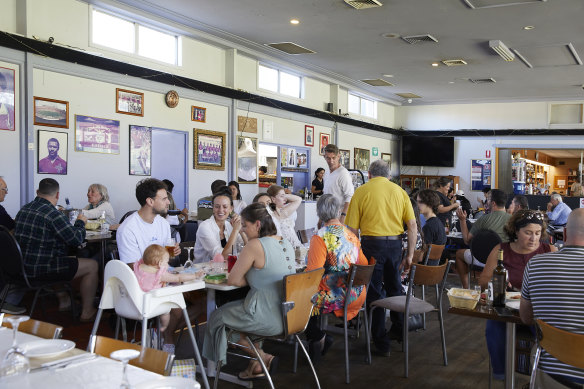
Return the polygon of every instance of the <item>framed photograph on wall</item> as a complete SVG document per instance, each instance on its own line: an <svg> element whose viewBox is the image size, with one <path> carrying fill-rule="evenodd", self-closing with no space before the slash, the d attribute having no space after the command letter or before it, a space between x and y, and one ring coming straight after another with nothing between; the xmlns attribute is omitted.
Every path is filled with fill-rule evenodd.
<svg viewBox="0 0 584 389"><path fill-rule="evenodd" d="M38 158L37 173L43 174L67 175L68 145L68 133L64 132L49 131L43 130L38 130L37 143L37 154Z"/></svg>
<svg viewBox="0 0 584 389"><path fill-rule="evenodd" d="M381 159L387 163L389 164L390 169L391 171L391 164L392 160L391 155L390 153L381 153Z"/></svg>
<svg viewBox="0 0 584 389"><path fill-rule="evenodd" d="M221 132L211 131L199 129L194 129L194 169L211 170L224 170L225 166L225 148L226 134Z"/></svg>
<svg viewBox="0 0 584 389"><path fill-rule="evenodd" d="M350 150L339 149L340 161L341 166L345 167L346 169L350 169Z"/></svg>
<svg viewBox="0 0 584 389"><path fill-rule="evenodd" d="M491 185L491 170L492 165L491 163L491 159L471 159L471 191L480 191L484 188Z"/></svg>
<svg viewBox="0 0 584 389"><path fill-rule="evenodd" d="M119 154L119 140L120 122L115 120L79 115L75 115L75 151L90 152L112 154Z"/></svg>
<svg viewBox="0 0 584 389"><path fill-rule="evenodd" d="M368 171L370 164L370 152L368 149L354 148L354 168L358 170L364 171Z"/></svg>
<svg viewBox="0 0 584 389"><path fill-rule="evenodd" d="M243 136L237 136L237 182L246 184L251 183L257 183L257 139Z"/></svg>
<svg viewBox="0 0 584 389"><path fill-rule="evenodd" d="M0 67L0 130L15 131L15 71L11 69Z"/></svg>
<svg viewBox="0 0 584 389"><path fill-rule="evenodd" d="M281 167L288 167L288 148L284 147L281 147L280 150L281 150L281 154L280 158L281 162Z"/></svg>
<svg viewBox="0 0 584 389"><path fill-rule="evenodd" d="M34 124L37 125L65 128L69 128L69 104L67 101L63 101L39 97L34 96Z"/></svg>
<svg viewBox="0 0 584 389"><path fill-rule="evenodd" d="M129 138L130 136L129 171L129 175L147 176L151 176L151 153L152 131L150 127L130 125Z"/></svg>
<svg viewBox="0 0 584 389"><path fill-rule="evenodd" d="M322 133L320 133L319 153L320 155L324 155L324 149L330 142L330 134Z"/></svg>
<svg viewBox="0 0 584 389"><path fill-rule="evenodd" d="M206 108L194 106L192 106L191 109L191 120L193 121L206 123Z"/></svg>
<svg viewBox="0 0 584 389"><path fill-rule="evenodd" d="M296 167L305 169L308 168L308 161L307 152L298 150L296 154Z"/></svg>
<svg viewBox="0 0 584 389"><path fill-rule="evenodd" d="M305 125L305 145L308 146L314 146L314 128L313 126Z"/></svg>
<svg viewBox="0 0 584 389"><path fill-rule="evenodd" d="M116 112L119 113L138 116L144 116L144 93L138 92L116 88Z"/></svg>

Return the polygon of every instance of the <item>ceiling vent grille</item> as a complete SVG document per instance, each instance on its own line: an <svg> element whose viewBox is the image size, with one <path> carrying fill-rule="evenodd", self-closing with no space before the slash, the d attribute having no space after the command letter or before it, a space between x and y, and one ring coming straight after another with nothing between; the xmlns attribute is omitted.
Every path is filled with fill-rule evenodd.
<svg viewBox="0 0 584 389"><path fill-rule="evenodd" d="M437 39L430 35L428 34L424 34L426 35L419 35L403 36L402 39L408 43L413 44L423 42L428 42L437 43L438 41Z"/></svg>
<svg viewBox="0 0 584 389"><path fill-rule="evenodd" d="M356 9L362 9L380 7L384 4L376 0L344 0L346 4L347 4Z"/></svg>
<svg viewBox="0 0 584 389"><path fill-rule="evenodd" d="M463 0L469 8L474 9L490 8L499 7L518 5L545 2L548 0Z"/></svg>
<svg viewBox="0 0 584 389"><path fill-rule="evenodd" d="M359 81L369 84L369 85L373 86L393 86L395 85L382 79L363 79Z"/></svg>
<svg viewBox="0 0 584 389"><path fill-rule="evenodd" d="M289 54L297 55L298 54L312 54L317 52L306 48L302 46L296 44L292 42L283 42L279 43L271 43L266 45Z"/></svg>
<svg viewBox="0 0 584 389"><path fill-rule="evenodd" d="M441 61L444 65L449 66L460 66L467 65L467 62L461 59L454 59L452 60L443 60Z"/></svg>
<svg viewBox="0 0 584 389"><path fill-rule="evenodd" d="M412 98L420 98L422 97L413 93L409 93L410 92L406 93L397 93L395 94L401 97L407 99Z"/></svg>
<svg viewBox="0 0 584 389"><path fill-rule="evenodd" d="M474 79L470 78L469 81L475 84L491 84L496 82L497 81L493 78L480 78Z"/></svg>

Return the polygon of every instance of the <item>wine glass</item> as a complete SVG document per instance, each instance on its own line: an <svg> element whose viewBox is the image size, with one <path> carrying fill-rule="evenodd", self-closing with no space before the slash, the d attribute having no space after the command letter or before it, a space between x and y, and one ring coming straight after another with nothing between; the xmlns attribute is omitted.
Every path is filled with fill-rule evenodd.
<svg viewBox="0 0 584 389"><path fill-rule="evenodd" d="M187 259L183 266L184 266L184 269L187 269L193 266L193 262L191 260L191 254L190 254L194 247L192 246L188 246L184 248L188 249L187 250Z"/></svg>
<svg viewBox="0 0 584 389"><path fill-rule="evenodd" d="M140 351L132 349L121 349L123 350L118 350L111 353L110 356L113 359L120 360L123 364L123 375L121 384L119 389L130 389L133 387L129 383L127 377L127 366L129 361L136 358L140 355Z"/></svg>
<svg viewBox="0 0 584 389"><path fill-rule="evenodd" d="M19 323L30 319L30 316L9 316L4 319L12 324L13 332L13 342L11 347L4 358L0 367L0 376L10 376L28 373L30 369L29 361L22 349L18 347L17 340L17 334Z"/></svg>

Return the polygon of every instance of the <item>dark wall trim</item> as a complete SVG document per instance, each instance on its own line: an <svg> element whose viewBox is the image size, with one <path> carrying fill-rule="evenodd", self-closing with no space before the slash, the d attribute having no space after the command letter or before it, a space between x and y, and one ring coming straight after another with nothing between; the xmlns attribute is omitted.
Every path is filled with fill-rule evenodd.
<svg viewBox="0 0 584 389"><path fill-rule="evenodd" d="M513 136L559 136L584 135L584 129L504 129L496 130L474 129L461 129L459 130L420 131L409 131L405 130L401 131L401 135L428 136L450 136L463 137L490 137Z"/></svg>

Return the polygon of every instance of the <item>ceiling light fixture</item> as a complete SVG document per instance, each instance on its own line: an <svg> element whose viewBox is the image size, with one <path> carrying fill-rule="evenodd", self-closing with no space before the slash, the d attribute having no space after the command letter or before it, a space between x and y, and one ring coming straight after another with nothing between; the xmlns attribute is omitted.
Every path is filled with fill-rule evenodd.
<svg viewBox="0 0 584 389"><path fill-rule="evenodd" d="M498 40L490 40L489 43L489 47L494 51L506 61L513 61L515 57L515 54L509 50L509 49L502 41Z"/></svg>
<svg viewBox="0 0 584 389"><path fill-rule="evenodd" d="M438 67L439 65L439 63L438 62L434 62L430 65L433 67Z"/></svg>
<svg viewBox="0 0 584 389"><path fill-rule="evenodd" d="M301 22L297 19L292 19L291 18L290 23L294 25L297 25Z"/></svg>
<svg viewBox="0 0 584 389"><path fill-rule="evenodd" d="M535 28L535 26L531 25L527 26L524 26L523 29L526 30L531 30Z"/></svg>
<svg viewBox="0 0 584 389"><path fill-rule="evenodd" d="M383 77L389 78L393 78L395 76L391 74L383 74Z"/></svg>

